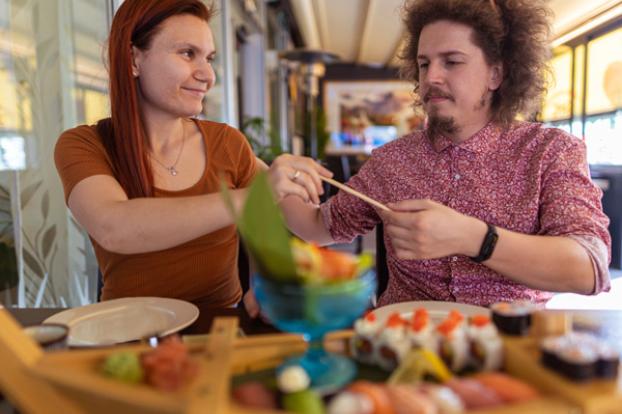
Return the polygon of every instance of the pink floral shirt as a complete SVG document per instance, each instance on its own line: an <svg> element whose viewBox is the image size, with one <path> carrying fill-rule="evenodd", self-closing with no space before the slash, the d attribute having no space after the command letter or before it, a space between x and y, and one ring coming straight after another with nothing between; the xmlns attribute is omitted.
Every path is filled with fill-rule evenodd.
<svg viewBox="0 0 622 414"><path fill-rule="evenodd" d="M384 203L413 199L430 199L499 227L527 234L571 237L582 245L590 255L596 276L594 294L609 289L610 237L607 228L609 221L602 211L600 189L590 180L584 142L558 129L547 128L535 123L517 123L505 130L491 123L467 140L457 145L442 136L432 144L424 131L418 131L387 144L373 152L371 157L348 183L351 187ZM523 299L543 304L553 293L531 289L508 279L487 267L461 255L430 260L401 260L397 258L389 240L385 233L389 274L388 287L379 300L379 305L412 300L436 300L461 302L485 306L495 302ZM374 207L342 191L321 206L324 221L335 242L346 242L373 229L381 220Z"/></svg>

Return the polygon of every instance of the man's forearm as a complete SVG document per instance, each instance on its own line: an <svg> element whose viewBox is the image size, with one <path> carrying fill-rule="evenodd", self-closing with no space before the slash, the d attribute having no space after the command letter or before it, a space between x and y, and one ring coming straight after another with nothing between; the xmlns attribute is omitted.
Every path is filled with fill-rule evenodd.
<svg viewBox="0 0 622 414"><path fill-rule="evenodd" d="M532 288L549 291L570 292L589 294L594 290L595 278L593 266L589 255L579 243L570 238L559 236L550 236L528 235L498 228L499 239L492 257L483 264L510 279ZM473 256L477 255L482 240L474 241L468 255Z"/></svg>

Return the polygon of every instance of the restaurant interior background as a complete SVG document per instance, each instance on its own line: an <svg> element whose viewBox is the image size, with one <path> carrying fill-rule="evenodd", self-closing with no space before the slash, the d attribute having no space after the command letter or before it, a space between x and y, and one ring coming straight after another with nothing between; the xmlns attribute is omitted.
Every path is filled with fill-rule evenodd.
<svg viewBox="0 0 622 414"><path fill-rule="evenodd" d="M399 0L214 0L218 13L211 22L218 50L215 66L218 83L207 95L203 117L241 127L251 140L257 154L268 160L280 151L316 153L338 173L339 179L346 179L373 148L420 124L420 115L410 111L410 86L398 81L397 68L403 30L399 18ZM0 219L0 304L19 306L67 307L94 302L96 295L97 264L88 237L68 212L52 157L55 143L62 130L108 116L107 77L102 52L112 16L121 0L0 0ZM554 79L537 118L546 123L572 132L586 141L592 175L604 191L603 205L611 220L614 270L621 268L622 192L622 1L549 0L556 14L552 61ZM326 53L298 53L301 48L321 50ZM362 245L373 249L373 241Z"/></svg>

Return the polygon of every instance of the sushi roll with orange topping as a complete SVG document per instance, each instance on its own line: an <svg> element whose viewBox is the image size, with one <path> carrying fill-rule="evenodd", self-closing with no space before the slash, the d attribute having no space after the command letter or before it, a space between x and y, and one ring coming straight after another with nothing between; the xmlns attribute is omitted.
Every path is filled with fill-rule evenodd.
<svg viewBox="0 0 622 414"><path fill-rule="evenodd" d="M376 353L375 358L377 365L388 371L393 371L404 358L411 348L410 341L407 336L405 327L406 321L401 317L399 313L392 313L389 317L384 328L379 334L376 346Z"/></svg>
<svg viewBox="0 0 622 414"><path fill-rule="evenodd" d="M375 347L376 337L382 327L381 323L377 319L376 314L372 312L368 312L364 317L357 320L354 325L354 335L350 342L350 350L353 357L362 363L371 364L375 363Z"/></svg>
<svg viewBox="0 0 622 414"><path fill-rule="evenodd" d="M424 348L432 351L436 351L438 347L438 341L434 329L433 324L430 319L428 311L424 308L419 308L414 312L409 324L407 327L407 334L413 348Z"/></svg>
<svg viewBox="0 0 622 414"><path fill-rule="evenodd" d="M452 311L445 320L440 323L436 329L439 336L438 354L450 369L454 372L460 372L466 367L469 360L469 345L464 322L464 316L458 312Z"/></svg>
<svg viewBox="0 0 622 414"><path fill-rule="evenodd" d="M487 315L476 315L469 320L469 326L467 330L470 346L471 361L473 365L477 370L492 371L500 368L503 361L503 344L496 328Z"/></svg>

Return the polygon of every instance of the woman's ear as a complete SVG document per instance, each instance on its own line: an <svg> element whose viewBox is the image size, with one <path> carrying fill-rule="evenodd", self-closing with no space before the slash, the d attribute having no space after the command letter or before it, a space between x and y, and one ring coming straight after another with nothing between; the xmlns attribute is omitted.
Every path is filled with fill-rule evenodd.
<svg viewBox="0 0 622 414"><path fill-rule="evenodd" d="M503 79L504 72L502 63L497 63L499 64L494 64L491 68L491 73L489 83L489 90L493 91L498 89L502 83Z"/></svg>
<svg viewBox="0 0 622 414"><path fill-rule="evenodd" d="M140 74L140 63L142 55L140 50L134 46L131 46L131 50L132 70L132 74L134 78L137 78Z"/></svg>

